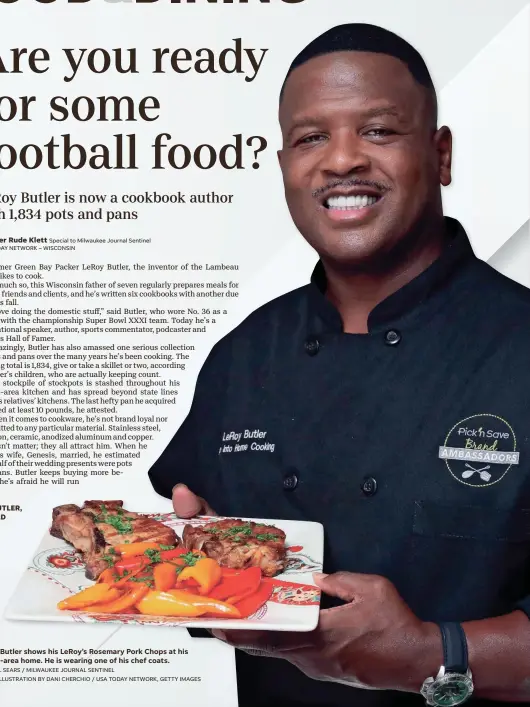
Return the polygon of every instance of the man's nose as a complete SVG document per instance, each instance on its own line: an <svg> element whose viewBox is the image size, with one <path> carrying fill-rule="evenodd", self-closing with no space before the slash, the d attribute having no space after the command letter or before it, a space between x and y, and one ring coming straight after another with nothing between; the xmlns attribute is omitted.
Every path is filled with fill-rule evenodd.
<svg viewBox="0 0 530 707"><path fill-rule="evenodd" d="M367 170L371 164L370 158L366 149L366 142L358 135L350 131L345 131L334 135L329 139L321 164L321 169L327 173L342 176Z"/></svg>

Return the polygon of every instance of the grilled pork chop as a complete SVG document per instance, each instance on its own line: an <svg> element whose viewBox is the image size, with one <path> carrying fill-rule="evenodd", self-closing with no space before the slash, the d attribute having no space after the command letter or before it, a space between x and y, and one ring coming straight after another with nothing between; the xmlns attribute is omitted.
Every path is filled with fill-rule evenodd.
<svg viewBox="0 0 530 707"><path fill-rule="evenodd" d="M82 553L86 566L86 577L95 581L108 564L105 558L110 547L127 542L154 542L165 545L176 545L179 541L174 531L167 526L144 515L123 509L123 501L86 501L82 508L72 504L61 505L53 509L50 533L54 536L64 539Z"/></svg>
<svg viewBox="0 0 530 707"><path fill-rule="evenodd" d="M272 577L282 572L286 565L285 532L273 526L262 525L237 519L224 519L208 523L200 527L195 527L189 524L184 527L183 534L183 540L185 547L189 550L202 550L209 557L216 560L221 566L236 569L241 569L253 566L259 566L265 576Z"/></svg>

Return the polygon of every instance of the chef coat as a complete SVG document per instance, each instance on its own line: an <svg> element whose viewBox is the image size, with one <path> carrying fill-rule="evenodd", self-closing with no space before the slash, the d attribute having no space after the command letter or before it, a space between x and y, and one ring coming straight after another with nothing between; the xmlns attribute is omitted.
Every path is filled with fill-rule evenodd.
<svg viewBox="0 0 530 707"><path fill-rule="evenodd" d="M442 254L428 269L375 307L368 319L368 334L344 334L340 315L325 296L325 274L319 262L308 285L278 298L254 312L214 347L199 376L190 413L149 473L155 491L169 498L174 485L181 481L209 502L220 515L323 522L325 533L325 573L341 570L382 575L391 580L412 610L425 621L467 621L498 616L519 608L530 614L530 291L505 277L475 256L465 231L457 221L447 218L448 241ZM425 704L421 695L365 690L309 679L286 661L237 653L240 707L258 707L277 703L287 707L380 707Z"/></svg>

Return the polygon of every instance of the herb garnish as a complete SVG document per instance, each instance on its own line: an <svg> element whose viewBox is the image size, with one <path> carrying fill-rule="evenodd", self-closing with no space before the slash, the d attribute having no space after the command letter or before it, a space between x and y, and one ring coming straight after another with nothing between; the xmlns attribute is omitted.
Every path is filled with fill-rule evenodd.
<svg viewBox="0 0 530 707"><path fill-rule="evenodd" d="M169 551L175 549L175 546L173 545L160 545L160 549L163 551Z"/></svg>
<svg viewBox="0 0 530 707"><path fill-rule="evenodd" d="M94 519L96 523L105 523L113 527L121 534L132 533L133 527L130 521L135 520L130 517L123 518L123 509L118 509L117 514L109 513L106 507L103 503L101 506L101 513Z"/></svg>
<svg viewBox="0 0 530 707"><path fill-rule="evenodd" d="M263 534L258 534L256 535L256 539L262 541L270 541L277 540L279 535L275 535L270 533L265 533Z"/></svg>
<svg viewBox="0 0 530 707"><path fill-rule="evenodd" d="M242 525L233 526L226 529L220 533L219 537L221 540L226 539L232 539L236 542L242 542L244 538L248 538L253 535L252 523L248 522ZM256 539L262 541L269 541L278 540L279 536L272 533L262 533L255 536ZM219 532L219 525L215 525L209 528L203 528L204 532L211 533L213 534Z"/></svg>
<svg viewBox="0 0 530 707"><path fill-rule="evenodd" d="M150 548L146 550L145 549L144 554L151 562L155 563L159 563L163 560L161 558L160 551L154 548Z"/></svg>
<svg viewBox="0 0 530 707"><path fill-rule="evenodd" d="M186 553L179 556L179 560L183 560L186 566L194 566L200 559L204 559L202 555L190 551Z"/></svg>
<svg viewBox="0 0 530 707"><path fill-rule="evenodd" d="M228 538L232 538L239 539L238 536L252 536L252 528L250 522L240 526L233 526L227 529L219 536L223 539Z"/></svg>

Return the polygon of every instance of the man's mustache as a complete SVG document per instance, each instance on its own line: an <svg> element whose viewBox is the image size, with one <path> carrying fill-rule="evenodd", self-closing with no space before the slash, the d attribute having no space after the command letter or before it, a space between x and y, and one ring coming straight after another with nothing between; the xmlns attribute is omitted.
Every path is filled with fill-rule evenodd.
<svg viewBox="0 0 530 707"><path fill-rule="evenodd" d="M383 194L390 190L389 186L381 182L371 180L357 179L338 179L331 182L322 187L320 187L312 192L312 196L315 198L320 198L328 192L334 189L341 188L361 187L363 186L375 189Z"/></svg>

